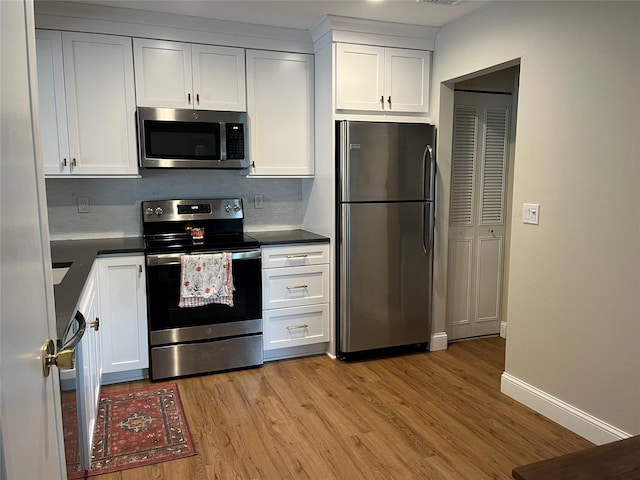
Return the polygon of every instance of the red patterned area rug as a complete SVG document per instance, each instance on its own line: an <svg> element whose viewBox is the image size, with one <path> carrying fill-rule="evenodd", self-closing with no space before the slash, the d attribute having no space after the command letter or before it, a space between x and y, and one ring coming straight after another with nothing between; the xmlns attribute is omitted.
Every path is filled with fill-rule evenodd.
<svg viewBox="0 0 640 480"><path fill-rule="evenodd" d="M101 394L95 431L91 465L88 475L94 476L163 462L196 455L190 431L186 420L176 384L165 384L117 393ZM79 465L76 448L67 451L68 480L84 478L84 472L78 471ZM72 432L65 432L65 446L67 443L67 434ZM74 404L66 407L75 410ZM73 438L69 438L70 444L74 445ZM65 407L63 400L63 416Z"/></svg>

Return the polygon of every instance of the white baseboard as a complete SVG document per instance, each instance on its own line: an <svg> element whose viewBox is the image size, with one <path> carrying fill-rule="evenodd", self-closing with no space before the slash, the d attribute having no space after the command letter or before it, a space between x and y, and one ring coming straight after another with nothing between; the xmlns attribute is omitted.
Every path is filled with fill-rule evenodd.
<svg viewBox="0 0 640 480"><path fill-rule="evenodd" d="M501 376L501 392L586 439L598 445L604 444L631 437L631 435L557 398L505 372Z"/></svg>
<svg viewBox="0 0 640 480"><path fill-rule="evenodd" d="M101 384L106 385L140 380L148 378L148 369L137 369L129 371L112 373L107 373L103 374Z"/></svg>
<svg viewBox="0 0 640 480"><path fill-rule="evenodd" d="M503 321L501 321L500 326L500 337L505 338L506 340L507 332L507 322Z"/></svg>
<svg viewBox="0 0 640 480"><path fill-rule="evenodd" d="M448 345L448 337L446 332L439 332L432 335L430 344L429 345L429 350L431 351L446 350Z"/></svg>

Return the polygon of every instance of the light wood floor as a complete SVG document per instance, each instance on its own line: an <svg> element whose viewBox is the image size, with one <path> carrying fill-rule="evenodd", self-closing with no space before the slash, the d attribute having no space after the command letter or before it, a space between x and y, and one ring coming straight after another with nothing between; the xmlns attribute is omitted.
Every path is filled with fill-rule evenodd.
<svg viewBox="0 0 640 480"><path fill-rule="evenodd" d="M198 453L195 457L90 478L102 480L183 479L415 479L510 479L512 467L589 447L593 445L500 393L500 377L504 367L504 339L487 338L450 345L449 350L354 363L346 363L319 356L268 363L261 368L176 380ZM150 382L133 382L107 387L104 392L137 388Z"/></svg>

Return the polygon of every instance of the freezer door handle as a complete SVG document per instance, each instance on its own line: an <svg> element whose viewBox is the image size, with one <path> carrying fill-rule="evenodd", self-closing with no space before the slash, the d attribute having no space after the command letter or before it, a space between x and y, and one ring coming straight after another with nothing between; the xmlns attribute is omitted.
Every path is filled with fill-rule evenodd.
<svg viewBox="0 0 640 480"><path fill-rule="evenodd" d="M423 194L423 198L427 198L426 186L427 182L427 155L430 161L429 178L429 183L430 189L428 199L433 200L434 181L435 171L435 163L433 157L433 149L428 143L423 153Z"/></svg>
<svg viewBox="0 0 640 480"><path fill-rule="evenodd" d="M342 175L341 190L340 198L344 201L347 197L349 178L349 172L348 163L351 146L349 143L348 126L348 121L340 121L340 148L339 152L340 158L340 171ZM359 150L360 145L358 145Z"/></svg>

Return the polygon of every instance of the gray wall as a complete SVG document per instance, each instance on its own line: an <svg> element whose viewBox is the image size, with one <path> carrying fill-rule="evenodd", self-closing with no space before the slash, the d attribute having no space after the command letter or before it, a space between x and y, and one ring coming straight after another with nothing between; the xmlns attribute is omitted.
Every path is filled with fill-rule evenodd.
<svg viewBox="0 0 640 480"><path fill-rule="evenodd" d="M141 200L191 198L242 197L245 209L245 230L277 229L299 227L302 223L302 188L300 179L269 179L245 178L245 171L229 170L141 170L142 178L112 179L48 178L46 182L50 232L53 240L60 239L138 236L141 232ZM87 196L90 200L90 213L78 214L77 201L78 196ZM264 198L264 208L254 209L254 194L262 194Z"/></svg>
<svg viewBox="0 0 640 480"><path fill-rule="evenodd" d="M521 59L515 159L508 309L506 372L519 380L630 434L640 434L640 213L638 197L640 178L640 2L496 2L443 27L436 42L433 79L434 110L440 124L439 133L439 219L448 219L451 147L451 116L447 104L452 98L451 81L492 66ZM438 223L436 271L446 281L447 224ZM522 203L541 203L540 226L522 225ZM434 316L443 331L446 292L438 289Z"/></svg>

